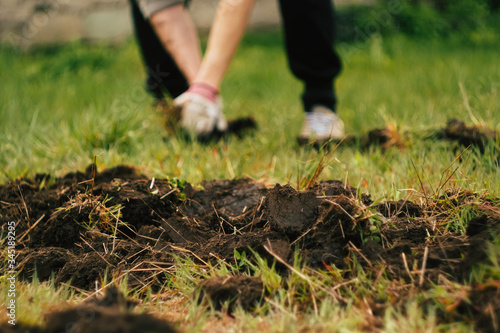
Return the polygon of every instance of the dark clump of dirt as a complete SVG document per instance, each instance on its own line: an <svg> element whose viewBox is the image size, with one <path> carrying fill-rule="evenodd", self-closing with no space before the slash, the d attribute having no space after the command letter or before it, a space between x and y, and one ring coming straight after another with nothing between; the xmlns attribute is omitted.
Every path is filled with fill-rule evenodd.
<svg viewBox="0 0 500 333"><path fill-rule="evenodd" d="M353 197L340 195L339 196L323 197L318 208L318 217L312 226L303 232L299 237L294 240L300 247L302 256L311 267L321 267L324 265L334 265L340 268L345 267L345 258L347 257L351 243L359 247L362 243L361 233L367 228L366 221L358 221L353 217L362 214L360 207L356 203L357 198Z"/></svg>
<svg viewBox="0 0 500 333"><path fill-rule="evenodd" d="M80 239L80 233L86 229L82 224L96 217L93 216L94 206L86 199L83 200L77 200L75 202L69 201L57 210L53 212L47 220L39 223L46 228L34 228L32 234L30 245L32 247L49 247L56 243L58 247L71 248ZM79 199L83 197L77 197Z"/></svg>
<svg viewBox="0 0 500 333"><path fill-rule="evenodd" d="M217 141L229 137L234 136L241 139L251 131L255 131L258 127L256 122L253 117L249 117L245 118L241 118L229 120L227 129L223 131L216 129L209 134L201 136L198 139L202 142L210 142Z"/></svg>
<svg viewBox="0 0 500 333"><path fill-rule="evenodd" d="M460 283L469 278L477 265L488 263L488 242L496 241L500 232L498 200L485 199L469 191L450 192L428 204L419 204L408 200L388 201L374 204L369 195L336 180L321 182L300 192L288 185L270 187L247 178L204 182L198 187L185 183L144 177L131 167L122 166L100 172L91 166L84 172L75 172L59 178L39 174L33 179L19 179L0 186L0 230L5 236L9 220L15 222L20 279L31 280L36 273L41 281L55 277L56 283L69 283L79 289L94 290L107 278L126 278L130 286L158 291L169 282L171 272L176 269L176 257L188 257L201 265L225 263L237 268L243 258L252 262L256 253L285 276L296 258L312 269L351 268L356 261L369 275L378 276L382 266L384 277L426 289L444 278ZM262 297L262 283L247 277L230 277L204 281L200 287L217 307L222 303L250 308ZM103 305L86 304L97 313L94 322L102 325L116 320L116 327L131 332L148 318L109 310L94 309ZM449 228L453 212L470 202L474 202L474 210L480 214L469 222L464 234ZM58 316L73 320L82 331L96 331L75 316L74 309ZM477 314L487 313L487 303L480 303ZM343 278L349 279L350 269L345 269ZM477 290L485 300L489 295ZM53 323L63 322L56 316Z"/></svg>
<svg viewBox="0 0 500 333"><path fill-rule="evenodd" d="M54 313L48 317L48 324L46 329L41 332L45 333L60 332L65 332L68 326L75 332L112 333L135 333L152 332L165 333L176 332L169 324L148 314L117 313L113 310L97 309L93 307L81 307L81 308Z"/></svg>
<svg viewBox="0 0 500 333"><path fill-rule="evenodd" d="M148 314L135 314L131 312L136 302L128 300L114 287L109 287L105 292L104 297L95 297L73 308L52 312L46 316L46 322L45 326L37 327L28 327L20 325L20 327L14 330L6 330L6 332L38 332L42 333L65 332L121 333L163 332L170 333L177 332L166 322L156 318Z"/></svg>
<svg viewBox="0 0 500 333"><path fill-rule="evenodd" d="M315 141L311 139L298 138L297 141L301 146L311 146L317 149L325 148L330 149L334 147L351 147L358 148L363 151L370 149L372 147L379 147L383 152L390 148L396 148L403 150L409 143L412 137L420 137L420 133L404 132L399 131L394 124L389 124L382 128L375 128L362 135L347 135L341 139L323 140ZM500 139L500 132L483 126L468 126L462 121L454 118L449 120L444 128L438 129L430 129L424 139L426 139L456 142L461 146L466 147L478 147L479 151L484 154L487 146L492 143L498 148L498 143ZM499 151L496 148L495 153Z"/></svg>
<svg viewBox="0 0 500 333"><path fill-rule="evenodd" d="M46 315L45 324L36 327L23 325L22 323L14 326L7 324L0 326L0 332L12 333L16 332L31 333L78 332L109 333L140 333L144 332L171 333L177 332L170 324L149 314L135 314L131 312L138 302L126 299L124 295L118 291L116 287L112 286L106 289L103 297L94 297L72 308L59 311L55 311Z"/></svg>
<svg viewBox="0 0 500 333"><path fill-rule="evenodd" d="M310 189L319 196L346 196L354 198L355 197L359 197L364 205L369 205L373 202L369 194L362 193L358 193L357 189L351 186L345 184L341 181L337 180L330 180L326 181L323 181L318 184L316 184Z"/></svg>
<svg viewBox="0 0 500 333"><path fill-rule="evenodd" d="M112 269L114 260L111 260L111 256L97 252L91 252L85 253L66 263L56 276L56 282L65 282L70 281L73 286L83 289L87 289L97 281L102 281L107 271Z"/></svg>
<svg viewBox="0 0 500 333"><path fill-rule="evenodd" d="M481 152L484 153L486 145L490 142L497 142L500 138L500 132L487 128L479 126L467 126L463 121L456 119L449 119L445 128L438 132L438 137L449 140L458 142L461 145L465 147L473 146L478 147Z"/></svg>
<svg viewBox="0 0 500 333"><path fill-rule="evenodd" d="M500 218L498 215L497 217L489 216L486 214L482 214L482 215L472 218L469 222L467 226L466 234L473 239L477 239L481 240L488 239L493 240L496 236L500 234Z"/></svg>
<svg viewBox="0 0 500 333"><path fill-rule="evenodd" d="M267 193L266 187L264 185L247 178L235 180L219 180L201 183L201 189L197 190L193 189L190 185L186 187L187 200L180 205L183 213L185 214L201 216L217 211L234 218L239 216L247 211L261 200L263 196Z"/></svg>
<svg viewBox="0 0 500 333"><path fill-rule="evenodd" d="M245 252L247 258L253 258L252 251L271 262L275 260L268 250L272 250L278 257L286 261L289 257L291 251L289 241L280 233L271 231L259 230L260 231L237 234L218 235L210 238L200 248L198 244L188 247L205 261L210 261L214 259L220 259L228 261L233 261L235 250L239 253Z"/></svg>
<svg viewBox="0 0 500 333"><path fill-rule="evenodd" d="M403 138L394 125L387 125L386 127L373 129L361 136L347 135L341 139L316 141L312 141L308 139L301 138L297 138L298 144L302 146L308 145L312 145L313 147L318 149L324 147L335 147L338 145L341 147L358 147L363 150L367 150L371 147L376 146L381 147L382 151L392 147L403 149L405 146Z"/></svg>
<svg viewBox="0 0 500 333"><path fill-rule="evenodd" d="M240 306L245 309L249 309L264 299L264 287L260 278L241 275L241 276L216 277L204 280L198 287L201 293L200 302L209 301L213 304L215 308L220 310L226 303L230 314L236 306Z"/></svg>
<svg viewBox="0 0 500 333"><path fill-rule="evenodd" d="M473 314L477 330L481 332L495 332L499 330L500 326L500 287L498 283L495 285L475 285L471 291L469 297L470 303L463 306L469 311L466 311Z"/></svg>
<svg viewBox="0 0 500 333"><path fill-rule="evenodd" d="M258 128L257 122L255 120L251 115L250 117L243 117L229 120L226 129L222 131L216 128L215 128L209 133L201 135L196 138L200 143L210 143L231 137L242 138ZM157 104L157 110L164 119L164 126L168 133L176 133L182 136L187 140L191 140L191 136L178 126L181 117L182 107L172 105L163 100Z"/></svg>
<svg viewBox="0 0 500 333"><path fill-rule="evenodd" d="M396 201L398 202L392 201L387 201L376 206L375 208L384 216L389 218L393 216L402 217L422 217L423 213L422 207L412 202L403 200Z"/></svg>
<svg viewBox="0 0 500 333"><path fill-rule="evenodd" d="M110 286L105 289L104 293L101 297L95 296L86 301L84 304L88 305L92 305L102 307L118 307L122 309L129 310L133 309L138 303L137 301L129 300L120 292L116 286Z"/></svg>
<svg viewBox="0 0 500 333"><path fill-rule="evenodd" d="M119 207L119 211L121 215L121 220L128 222L128 227L121 226L121 230L129 235L133 235L129 227L136 231L145 225L159 225L159 221L163 218L173 215L177 201L177 197L174 192L170 193L173 189L167 180L155 180L147 181L140 179L130 182L125 182L117 178L112 178L116 181L108 181L100 183L94 186L93 193L104 198L109 198L109 201L105 203L108 208L108 214L110 219L116 216L117 212L114 208L114 215L109 210L113 207ZM155 193L163 193L162 196L155 195Z"/></svg>
<svg viewBox="0 0 500 333"><path fill-rule="evenodd" d="M282 232L289 237L296 237L302 232L309 228L316 222L318 215L318 208L321 202L313 192L298 192L288 185L282 186L278 184L267 194L265 205L265 212L268 217L271 229L278 232Z"/></svg>
<svg viewBox="0 0 500 333"><path fill-rule="evenodd" d="M399 133L394 125L388 125L383 128L378 128L371 130L365 135L359 137L351 136L347 136L342 143L343 145L350 146L359 145L363 149L367 149L372 146L380 146L384 150L389 148L394 147L401 149L405 147L401 134Z"/></svg>
<svg viewBox="0 0 500 333"><path fill-rule="evenodd" d="M490 250L488 242L492 242L500 236L500 216L488 216L486 213L481 215L471 219L468 224L466 232L470 246L469 246L461 263L462 275L464 279L468 279L468 273L472 271L477 264L488 262L488 254Z"/></svg>
<svg viewBox="0 0 500 333"><path fill-rule="evenodd" d="M58 274L61 269L69 262L71 262L76 259L76 256L67 249L54 247L47 247L40 249L28 249L20 254L17 259L20 267L24 267L20 274L20 278L25 279L30 279L37 271L37 276L40 281L46 281L54 274Z"/></svg>
<svg viewBox="0 0 500 333"><path fill-rule="evenodd" d="M27 325L16 323L16 325L13 325L6 323L0 325L0 332L5 333L47 333L39 327L35 327ZM63 332L65 331L60 331Z"/></svg>

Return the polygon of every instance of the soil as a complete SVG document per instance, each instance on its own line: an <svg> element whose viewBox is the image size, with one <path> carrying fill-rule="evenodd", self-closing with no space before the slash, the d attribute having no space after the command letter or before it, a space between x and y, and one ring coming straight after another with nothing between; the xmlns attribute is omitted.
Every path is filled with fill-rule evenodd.
<svg viewBox="0 0 500 333"><path fill-rule="evenodd" d="M371 130L367 133L359 136L349 135L345 136L342 140L337 140L313 142L299 138L296 141L301 145L310 145L318 149L324 147L332 148L337 146L342 147L357 147L362 150L367 150L371 147L379 147L383 151L393 147L402 150L407 146L409 139L408 133L403 133L399 132L395 125L390 124L382 128L376 128ZM487 146L492 143L498 145L500 138L500 132L494 130L486 127L478 126L468 126L462 121L454 118L449 120L444 128L431 131L431 135L426 138L430 140L438 140L451 142L455 142L461 147L477 147L480 152L484 154Z"/></svg>
<svg viewBox="0 0 500 333"><path fill-rule="evenodd" d="M258 127L257 123L253 117L248 117L246 118L240 118L229 120L227 129L224 131L215 130L214 132L206 137L201 138L202 141L216 141L222 139L226 137L234 136L238 138L241 138L250 132L256 130Z"/></svg>
<svg viewBox="0 0 500 333"><path fill-rule="evenodd" d="M43 333L66 332L120 333L133 333L152 332L176 333L175 329L170 326L167 322L156 318L148 314L135 314L130 312L135 304L129 301L114 287L109 287L101 298L93 298L74 307L66 310L58 311L53 312L47 315L47 324L43 327L31 327L20 324L15 326L7 324L0 326L0 332L10 333L19 332Z"/></svg>
<svg viewBox="0 0 500 333"><path fill-rule="evenodd" d="M401 134L399 133L394 125L388 125L383 128L376 128L361 136L347 135L341 139L313 141L299 137L297 140L298 144L303 146L310 145L317 149L324 147L329 147L329 148L338 146L343 147L358 147L362 150L366 150L373 146L380 146L382 150L385 150L392 147L396 147L400 149L404 149L405 144Z"/></svg>
<svg viewBox="0 0 500 333"><path fill-rule="evenodd" d="M226 301L229 303L228 312L231 313L236 305L239 305L248 310L255 304L260 302L264 296L264 287L260 278L241 275L240 276L217 277L208 279L200 283L199 288L202 294L202 296L199 301L202 302L209 301L213 303L215 308L220 310Z"/></svg>
<svg viewBox="0 0 500 333"><path fill-rule="evenodd" d="M53 274L57 283L69 283L76 288L92 290L103 277L129 275L130 286L158 290L167 282L169 270L176 268L175 256L188 256L200 264L221 260L236 265L235 250L251 259L256 252L270 263L277 260L277 267L284 275L288 274L287 265L293 263L294 249L298 250L304 264L314 269L347 268L355 260L368 272L378 275L382 266L385 275L392 280L418 284L422 266L426 266L420 287L424 289L445 279L461 283L469 277L475 266L488 261L485 242L497 239L500 232L499 199L483 198L466 191L451 193L423 205L408 201L387 201L374 205L368 193L359 197L357 189L336 181L322 182L306 190L298 191L288 185L267 186L249 179L217 180L203 183L197 187L187 184L172 183L163 179L150 179L128 166L119 166L99 173L91 166L84 172L74 172L57 179L48 175L37 175L32 179L19 179L0 186L0 225L5 235L8 221L15 221L20 278L30 281L36 269L40 281L48 280ZM263 287L260 280L243 275L219 277L199 282L201 293L217 307L228 302L230 310L236 304L250 310L255 303L263 300ZM487 286L476 285L471 288L469 298L474 300L473 304L464 301L456 308L462 319L474 322L479 330L493 329L491 318L500 318L499 285L492 284ZM134 332L145 325L152 325L152 331L164 324L147 315L136 315L97 304L84 304L96 313L96 322L105 327L111 322L122 332ZM465 235L447 227L452 209L473 199L481 213L469 222ZM74 316L82 312L81 308L54 314L47 322L51 331L59 331L58 318L69 318L85 331L102 332L111 330L91 328ZM440 318L444 322L457 319L444 315ZM383 308L378 312L381 319L384 315ZM400 292L401 302L406 296Z"/></svg>
<svg viewBox="0 0 500 333"><path fill-rule="evenodd" d="M373 146L380 146L382 150L387 149L391 147L395 147L401 149L405 148L405 144L401 134L398 131L394 125L388 125L383 128L377 128L369 131L367 134L360 137L348 136L345 138L343 144L349 146L358 145L363 149L367 149Z"/></svg>
<svg viewBox="0 0 500 333"><path fill-rule="evenodd" d="M439 137L449 140L458 142L461 145L465 147L472 146L478 147L482 154L485 152L485 146L490 142L497 142L500 138L500 132L485 127L477 126L467 126L463 121L456 119L450 119L447 123L446 127L439 132Z"/></svg>

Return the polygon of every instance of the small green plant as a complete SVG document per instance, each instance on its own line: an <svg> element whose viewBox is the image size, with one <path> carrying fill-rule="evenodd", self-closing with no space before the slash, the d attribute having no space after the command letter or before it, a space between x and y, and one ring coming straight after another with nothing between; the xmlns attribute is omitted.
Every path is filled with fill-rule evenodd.
<svg viewBox="0 0 500 333"><path fill-rule="evenodd" d="M356 219L356 227L360 234L361 241L363 245L369 240L373 240L381 244L382 240L381 228L382 224L387 222L386 218L379 212L372 207L373 205L369 207L364 205L360 200L356 200L357 205L361 210L361 212L353 217ZM363 221L366 221L366 223L359 223Z"/></svg>
<svg viewBox="0 0 500 333"><path fill-rule="evenodd" d="M467 229L469 223L472 219L481 215L478 211L476 207L472 205L462 205L464 206L457 207L451 215L446 223L446 229L452 232L455 232L465 236Z"/></svg>
<svg viewBox="0 0 500 333"><path fill-rule="evenodd" d="M373 240L379 243L381 242L381 234L380 229L381 221L380 219L375 217L376 215L374 217L370 217L368 220L368 229L364 236L366 237L362 236L363 244L368 240Z"/></svg>
<svg viewBox="0 0 500 333"><path fill-rule="evenodd" d="M181 180L177 178L173 178L169 179L169 184L172 188L177 190L177 194L179 199L182 201L186 199L185 186L186 182L185 180Z"/></svg>
<svg viewBox="0 0 500 333"><path fill-rule="evenodd" d="M239 271L241 271L248 267L247 265L248 259L247 261L246 251L242 251L241 253L236 249L234 249L234 253L235 263L233 266L235 268Z"/></svg>
<svg viewBox="0 0 500 333"><path fill-rule="evenodd" d="M39 187L39 191L44 190L42 189L49 188L55 182L55 178L54 178L49 175L44 175L41 181L40 182Z"/></svg>

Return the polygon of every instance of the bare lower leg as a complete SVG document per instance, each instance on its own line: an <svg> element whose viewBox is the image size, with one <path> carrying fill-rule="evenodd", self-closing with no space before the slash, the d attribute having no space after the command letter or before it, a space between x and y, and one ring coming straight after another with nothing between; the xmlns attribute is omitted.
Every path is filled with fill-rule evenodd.
<svg viewBox="0 0 500 333"><path fill-rule="evenodd" d="M193 81L207 84L219 90L220 84L234 54L249 19L254 2L254 0L220 0L216 15L210 32L207 50L197 76Z"/></svg>
<svg viewBox="0 0 500 333"><path fill-rule="evenodd" d="M189 83L193 82L200 68L201 60L201 53L196 29L187 10L181 5L177 5L166 9L154 14L150 20L155 31L162 42L166 50L171 54L177 65L186 78Z"/></svg>

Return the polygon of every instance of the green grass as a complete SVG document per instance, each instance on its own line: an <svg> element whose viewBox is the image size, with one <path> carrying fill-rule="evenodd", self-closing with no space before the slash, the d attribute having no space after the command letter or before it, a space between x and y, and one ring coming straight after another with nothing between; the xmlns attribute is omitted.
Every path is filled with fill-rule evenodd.
<svg viewBox="0 0 500 333"><path fill-rule="evenodd" d="M399 281L388 278L383 265L366 273L352 252L347 269L341 270L331 266L328 270L312 270L302 265L300 257L296 256L288 274L269 266L266 260L254 253L255 259L250 261L244 257L231 262L219 261L209 265L201 265L189 259L178 258L176 270L167 276L167 283L163 293L153 296L150 290L127 290L127 277L118 280L103 278L101 285L117 285L127 298L139 300L139 304L132 312L137 313L148 312L171 321L183 332L212 332L216 327L218 332L232 331L243 332L315 332L319 331L338 332L370 332L382 328L382 332L475 332L470 324L459 319L468 317L462 312L457 315L455 311L446 309L459 300L466 299L470 286L451 282L443 276L439 285L433 285L423 290L419 289L416 283L402 277ZM260 277L267 293L265 301L257 305L249 312L237 306L229 318L227 304L218 312L210 302L201 301L197 284L204 279L219 276L229 276L239 274ZM18 320L24 324L36 325L42 323L45 314L76 305L96 294L92 292L77 293L66 285L57 286L51 281L39 283L36 276L31 284L18 283ZM489 260L477 267L473 281L482 284L487 284L500 276L500 245L497 241L489 245L488 255ZM8 285L4 279L0 279L0 301L7 302L6 290ZM385 308L384 314L377 318L373 313L379 305Z"/></svg>
<svg viewBox="0 0 500 333"><path fill-rule="evenodd" d="M300 101L301 85L288 71L280 32L250 33L244 40L221 88L228 118L254 115L260 127L257 133L242 140L233 139L210 146L186 142L179 138L168 136L162 126L162 120L151 107L152 99L142 90L144 73L136 45L131 41L117 47L76 43L59 47L42 48L22 54L4 47L0 49L0 78L3 83L0 93L0 163L3 167L0 181L47 172L59 175L76 169L83 170L96 156L99 167L109 167L124 163L140 166L147 175L158 177L176 177L196 184L204 180L247 176L272 182L297 182L298 178L311 176L319 156L318 151L299 147L295 141L303 120ZM339 101L338 113L345 120L347 133L359 134L388 123L394 123L399 131L417 133L409 142L406 151L390 150L384 154L377 148L365 153L353 148L339 148L320 179L346 179L354 186L365 184L365 188L376 197L400 197L399 189L418 187L417 172L422 173L427 186L436 187L447 167L452 164L459 152L453 151L448 143L421 140L426 131L444 127L447 118L456 117L472 124L471 117L487 126L498 129L500 124L498 98L500 83L499 37L476 41L413 41L397 36L387 40L375 37L370 43L357 45L357 51L344 58L344 70L337 82ZM490 154L482 155L471 149L464 154L464 158L450 184L475 190L487 190L496 196L500 191L498 160ZM467 96L471 113L467 111L463 92Z"/></svg>
<svg viewBox="0 0 500 333"><path fill-rule="evenodd" d="M0 47L0 163L1 167L0 183L23 176L47 173L58 175L85 168L96 157L100 168L124 164L136 165L149 176L185 180L197 184L204 180L247 176L269 182L302 184L313 176L323 153L295 144L303 119L300 101L301 85L288 71L280 32L259 32L250 34L245 38L223 84L222 91L228 118L254 115L260 127L258 132L241 140L232 139L211 145L191 143L165 133L161 119L151 107L152 99L142 90L144 73L136 45L131 41L116 47L76 43L58 47L48 47L21 53L6 47ZM344 180L377 198L397 199L406 198L408 190L439 196L447 189L458 187L500 197L500 169L498 165L498 143L487 146L485 155L473 148L466 150L458 162L457 157L463 149L455 150L453 144L422 139L431 132L443 127L449 118L456 117L470 124L476 122L498 130L500 126L498 96L500 92L500 36L494 34L467 40L411 40L398 36L388 39L374 38L369 43L357 45L358 52L344 58L344 71L336 82L340 102L338 111L345 123L348 134L358 134L392 123L402 133L409 132L405 150L372 148L367 151L343 146L325 157L326 166L319 178ZM374 299L393 299L391 286L393 282L381 275L375 282L355 262L349 269L352 280L346 281L339 272L310 270L296 265L297 271L284 278L263 263L244 262L248 275L261 276L267 289L273 292L266 303L255 311L265 317L248 314L237 308L234 319L191 301L193 289L199 279L209 276L233 274L235 267L220 263L215 267L204 267L185 260L173 274L168 299L145 302L137 311L152 311L176 321L185 332L209 331L223 322L226 328L238 331L294 332L315 330L353 332L371 327L370 316L358 295L363 294L371 305ZM379 323L388 332L406 332L471 331L465 322L441 326L435 316L445 305L446 296L460 294L467 286L450 283L429 288L425 293L409 297L404 306L389 308ZM66 287L55 288L51 283L35 284L20 284L19 313L34 313L28 317L19 317L29 323L39 322L44 309L62 307L81 299ZM499 244L491 244L489 263L477 268L473 278L481 283L490 277L498 278ZM475 213L472 206L455 212L455 220L450 221L449 228L461 232ZM336 299L325 293L326 287L339 282L349 282L338 289L337 297L348 300L347 306L340 306ZM310 304L306 311L297 308L298 304ZM0 291L3 296L7 284L2 280ZM405 288L412 288L408 281Z"/></svg>

